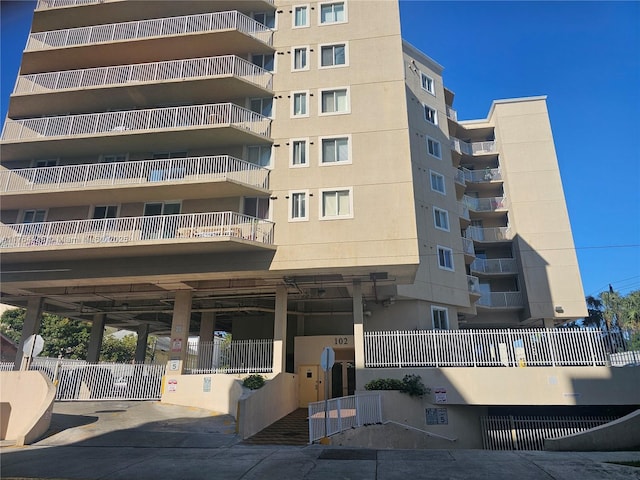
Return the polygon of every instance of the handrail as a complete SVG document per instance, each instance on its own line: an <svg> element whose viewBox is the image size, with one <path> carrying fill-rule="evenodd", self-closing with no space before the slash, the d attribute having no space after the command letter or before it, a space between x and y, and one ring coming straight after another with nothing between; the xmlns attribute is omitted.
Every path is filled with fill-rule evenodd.
<svg viewBox="0 0 640 480"><path fill-rule="evenodd" d="M389 420L389 421L384 421L382 425L393 424L409 429L423 433L430 437L439 438L448 441L453 442L457 441L457 438L453 438L447 437L443 435L437 434L416 428L409 425L394 421Z"/></svg>
<svg viewBox="0 0 640 480"><path fill-rule="evenodd" d="M451 137L451 148L459 153L470 155L477 155L482 154L493 153L497 152L495 141L473 142L472 143L466 142L454 137Z"/></svg>
<svg viewBox="0 0 640 480"><path fill-rule="evenodd" d="M502 258L488 259L476 258L470 265L470 270L485 273L517 273L517 264L515 258Z"/></svg>
<svg viewBox="0 0 640 480"><path fill-rule="evenodd" d="M114 0L38 0L35 10L42 10L56 8L67 7L80 6L103 3L108 2ZM274 0L263 0L273 5Z"/></svg>

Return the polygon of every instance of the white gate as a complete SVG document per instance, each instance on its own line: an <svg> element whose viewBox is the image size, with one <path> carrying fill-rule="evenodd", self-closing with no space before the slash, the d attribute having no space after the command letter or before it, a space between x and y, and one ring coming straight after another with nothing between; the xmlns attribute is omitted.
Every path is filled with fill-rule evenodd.
<svg viewBox="0 0 640 480"><path fill-rule="evenodd" d="M381 398L379 394L365 394L363 395L351 396L336 398L326 401L313 402L308 404L309 428L309 443L354 427L382 423L382 413Z"/></svg>

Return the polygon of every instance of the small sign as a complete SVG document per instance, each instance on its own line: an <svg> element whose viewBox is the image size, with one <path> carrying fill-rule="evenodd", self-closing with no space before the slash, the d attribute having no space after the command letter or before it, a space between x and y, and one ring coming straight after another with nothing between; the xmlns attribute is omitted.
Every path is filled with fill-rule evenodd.
<svg viewBox="0 0 640 480"><path fill-rule="evenodd" d="M179 369L179 360L170 360L169 362L168 369L171 371L178 371Z"/></svg>
<svg viewBox="0 0 640 480"><path fill-rule="evenodd" d="M174 352L181 352L182 348L182 339L180 338L175 338L177 339L172 339L171 346L171 351Z"/></svg>
<svg viewBox="0 0 640 480"><path fill-rule="evenodd" d="M204 377L203 380L203 392L211 392L211 377Z"/></svg>
<svg viewBox="0 0 640 480"><path fill-rule="evenodd" d="M177 380L175 379L169 379L168 382L168 391L171 392L175 392L177 389Z"/></svg>
<svg viewBox="0 0 640 480"><path fill-rule="evenodd" d="M447 408L426 408L426 421L427 425L448 425L448 415Z"/></svg>
<svg viewBox="0 0 640 480"><path fill-rule="evenodd" d="M24 355L36 357L42 352L44 345L44 340L42 336L38 335L30 335L25 341L23 345L23 351Z"/></svg>
<svg viewBox="0 0 640 480"><path fill-rule="evenodd" d="M322 353L321 358L321 365L322 369L326 372L330 370L333 366L335 362L335 351L330 347L325 347Z"/></svg>
<svg viewBox="0 0 640 480"><path fill-rule="evenodd" d="M434 390L434 403L447 403L447 391L445 388L441 387L435 387Z"/></svg>

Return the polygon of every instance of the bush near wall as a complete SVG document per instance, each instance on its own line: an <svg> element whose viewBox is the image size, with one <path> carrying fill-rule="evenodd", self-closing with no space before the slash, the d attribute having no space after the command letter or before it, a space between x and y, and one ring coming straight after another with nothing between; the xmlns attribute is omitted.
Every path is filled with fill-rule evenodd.
<svg viewBox="0 0 640 480"><path fill-rule="evenodd" d="M403 379L401 380L391 378L379 379L373 380L365 385L365 390L397 390L412 396L422 397L427 391L419 375L405 375Z"/></svg>

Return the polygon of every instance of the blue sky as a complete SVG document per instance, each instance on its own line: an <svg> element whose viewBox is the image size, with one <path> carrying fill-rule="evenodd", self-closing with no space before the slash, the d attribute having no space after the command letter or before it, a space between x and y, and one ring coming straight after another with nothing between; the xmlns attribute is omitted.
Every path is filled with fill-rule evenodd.
<svg viewBox="0 0 640 480"><path fill-rule="evenodd" d="M412 1L402 0L400 4L404 38L445 67L444 76L446 86L456 93L454 105L460 119L485 118L494 99L546 95L567 204L582 277L585 295L595 295L607 289L609 283L623 294L640 288L640 87L640 2L560 2L506 2ZM29 28L34 2L0 0L1 38L1 116L3 121Z"/></svg>

